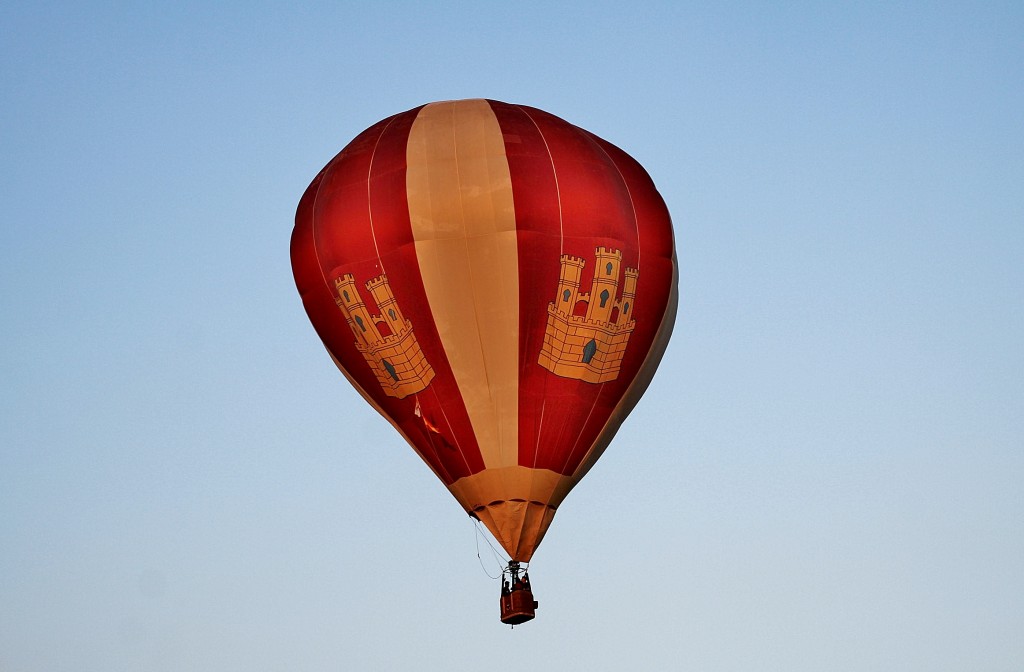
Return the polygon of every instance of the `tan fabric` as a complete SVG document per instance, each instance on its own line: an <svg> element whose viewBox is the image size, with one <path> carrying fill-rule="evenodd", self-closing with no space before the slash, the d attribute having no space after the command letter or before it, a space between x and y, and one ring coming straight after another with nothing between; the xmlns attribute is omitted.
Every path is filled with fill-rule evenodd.
<svg viewBox="0 0 1024 672"><path fill-rule="evenodd" d="M518 463L518 358L519 302L517 236L510 174L500 127L489 105L481 99L429 104L422 109L412 125L407 150L407 190L410 219L424 287L447 356L464 401L487 469L512 466Z"/></svg>
<svg viewBox="0 0 1024 672"><path fill-rule="evenodd" d="M489 470L460 479L449 487L454 496L485 525L513 559L528 562L545 534L558 506L578 479L562 476L550 470L516 466ZM491 501L484 493L505 492L503 499Z"/></svg>

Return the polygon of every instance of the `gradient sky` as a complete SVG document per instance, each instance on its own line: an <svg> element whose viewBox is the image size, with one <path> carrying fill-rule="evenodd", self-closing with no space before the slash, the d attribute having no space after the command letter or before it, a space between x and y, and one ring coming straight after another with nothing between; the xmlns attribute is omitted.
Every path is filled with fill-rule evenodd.
<svg viewBox="0 0 1024 672"><path fill-rule="evenodd" d="M657 3L441 2L437 3L181 3L9 2L0 7L0 214L0 670L5 672L453 670L1013 671L1024 667L1024 4L1006 3ZM680 317L658 377L603 459L565 502L531 567L539 618L512 631L498 623L497 563L454 500L384 420L369 409L336 371L305 317L291 277L288 244L297 199L320 168L355 135L379 119L431 100L485 97L544 108L621 146L647 167L673 213L680 266Z"/></svg>

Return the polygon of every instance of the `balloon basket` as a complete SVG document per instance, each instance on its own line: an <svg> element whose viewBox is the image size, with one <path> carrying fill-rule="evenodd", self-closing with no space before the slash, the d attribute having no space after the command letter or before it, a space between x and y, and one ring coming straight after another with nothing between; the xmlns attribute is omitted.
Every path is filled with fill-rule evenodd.
<svg viewBox="0 0 1024 672"><path fill-rule="evenodd" d="M503 572L502 589L500 603L501 622L514 626L534 619L538 603L534 598L528 574L525 570L521 569L519 562L512 560Z"/></svg>

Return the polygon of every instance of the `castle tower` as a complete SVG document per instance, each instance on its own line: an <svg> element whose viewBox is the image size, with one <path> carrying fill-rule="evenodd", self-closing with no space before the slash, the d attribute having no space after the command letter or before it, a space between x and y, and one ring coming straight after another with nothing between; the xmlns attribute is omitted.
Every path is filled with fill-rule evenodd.
<svg viewBox="0 0 1024 672"><path fill-rule="evenodd" d="M618 287L619 267L621 259L621 252L617 250L609 250L603 247L598 247L596 251L596 263L586 318L591 321L608 322L615 306Z"/></svg>
<svg viewBox="0 0 1024 672"><path fill-rule="evenodd" d="M564 255L560 256L561 270L556 300L548 304L548 316L544 339L537 361L543 367L558 376L577 379L592 383L602 383L617 378L630 336L636 324L633 315L638 275L638 269L626 268L622 297L618 297L621 251L598 247L595 251L595 265L590 293L579 293L580 276L584 263L581 258ZM586 316L575 315L574 307L579 300L587 303ZM614 323L610 320L617 307L619 309Z"/></svg>
<svg viewBox="0 0 1024 672"><path fill-rule="evenodd" d="M580 277L586 262L581 258L563 254L560 258L561 267L558 291L554 305L559 312L571 315L579 298Z"/></svg>
<svg viewBox="0 0 1024 672"><path fill-rule="evenodd" d="M381 317L388 326L391 334L400 335L407 330L408 326L391 291L387 277L383 275L366 283L367 288L373 296L375 302L381 311Z"/></svg>
<svg viewBox="0 0 1024 672"><path fill-rule="evenodd" d="M434 377L434 372L424 356L413 331L411 322L405 319L401 312L385 275L381 275L366 282L365 286L370 292L381 314L372 315L364 302L351 274L345 274L335 280L336 293L335 301L356 337L355 347L362 355L386 394L400 399L425 389ZM386 336L381 333L378 324L386 324L390 331Z"/></svg>
<svg viewBox="0 0 1024 672"><path fill-rule="evenodd" d="M629 322L632 316L631 313L635 299L638 274L638 270L627 267L625 271L625 278L623 288L620 310L616 324L620 326L624 325Z"/></svg>
<svg viewBox="0 0 1024 672"><path fill-rule="evenodd" d="M380 340L381 336L372 317L355 286L354 277L350 274L345 274L335 280L336 292L335 302L343 313L358 342L368 346Z"/></svg>

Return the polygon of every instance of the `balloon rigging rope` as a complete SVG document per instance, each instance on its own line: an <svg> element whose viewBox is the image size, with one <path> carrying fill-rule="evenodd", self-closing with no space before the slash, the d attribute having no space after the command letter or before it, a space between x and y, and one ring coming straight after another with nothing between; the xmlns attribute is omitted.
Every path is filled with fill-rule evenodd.
<svg viewBox="0 0 1024 672"><path fill-rule="evenodd" d="M481 530L479 521L474 520L475 537L477 557L484 572L490 579L496 580L500 578L505 562L487 537ZM494 558L499 564L498 576L491 576L485 565L480 553L479 539L483 537L491 551Z"/></svg>

